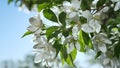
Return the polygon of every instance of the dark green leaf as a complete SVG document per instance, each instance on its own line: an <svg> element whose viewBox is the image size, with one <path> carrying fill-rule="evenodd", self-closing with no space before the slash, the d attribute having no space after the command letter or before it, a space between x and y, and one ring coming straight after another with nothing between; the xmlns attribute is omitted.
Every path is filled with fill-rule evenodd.
<svg viewBox="0 0 120 68"><path fill-rule="evenodd" d="M96 54L95 59L99 57L102 53L100 50L98 53L97 51L97 56Z"/></svg>
<svg viewBox="0 0 120 68"><path fill-rule="evenodd" d="M69 28L65 29L67 28L63 28L62 31L63 36L67 37L68 35L72 34L72 27Z"/></svg>
<svg viewBox="0 0 120 68"><path fill-rule="evenodd" d="M92 42L88 34L82 31L82 36L85 44L89 46L91 49L93 47Z"/></svg>
<svg viewBox="0 0 120 68"><path fill-rule="evenodd" d="M33 33L34 32L28 31L26 32L25 32L23 36L22 37L22 38Z"/></svg>
<svg viewBox="0 0 120 68"><path fill-rule="evenodd" d="M53 34L54 37L57 38L59 33L62 32L60 30L56 30Z"/></svg>
<svg viewBox="0 0 120 68"><path fill-rule="evenodd" d="M66 26L66 13L65 12L61 12L59 15L59 21L63 24L61 25Z"/></svg>
<svg viewBox="0 0 120 68"><path fill-rule="evenodd" d="M56 54L55 58L56 58L63 45L59 43L59 40L56 40L53 45L53 46L56 50Z"/></svg>
<svg viewBox="0 0 120 68"><path fill-rule="evenodd" d="M71 21L70 24L72 26L74 26L76 23L77 22Z"/></svg>
<svg viewBox="0 0 120 68"><path fill-rule="evenodd" d="M117 58L119 58L120 54L120 38L118 44L117 43L114 49L114 53Z"/></svg>
<svg viewBox="0 0 120 68"><path fill-rule="evenodd" d="M43 13L45 17L46 18L51 21L56 22L58 22L57 18L55 14L52 10L48 9L45 9L43 12Z"/></svg>
<svg viewBox="0 0 120 68"><path fill-rule="evenodd" d="M63 35L63 36L67 37L69 35L69 31L66 29L64 29L62 33Z"/></svg>
<svg viewBox="0 0 120 68"><path fill-rule="evenodd" d="M98 8L103 6L103 4L107 1L105 0L100 0L96 3L98 4L96 5Z"/></svg>
<svg viewBox="0 0 120 68"><path fill-rule="evenodd" d="M78 18L80 19L81 24L87 23L87 19L83 17Z"/></svg>
<svg viewBox="0 0 120 68"><path fill-rule="evenodd" d="M82 0L81 3L81 9L84 10L88 10L92 7L91 6L93 0Z"/></svg>
<svg viewBox="0 0 120 68"><path fill-rule="evenodd" d="M54 37L53 33L59 28L57 26L53 26L46 29L46 36L48 40L49 40Z"/></svg>
<svg viewBox="0 0 120 68"><path fill-rule="evenodd" d="M62 59L63 57L66 62L67 56L68 58L67 50L66 46L63 46L60 51Z"/></svg>

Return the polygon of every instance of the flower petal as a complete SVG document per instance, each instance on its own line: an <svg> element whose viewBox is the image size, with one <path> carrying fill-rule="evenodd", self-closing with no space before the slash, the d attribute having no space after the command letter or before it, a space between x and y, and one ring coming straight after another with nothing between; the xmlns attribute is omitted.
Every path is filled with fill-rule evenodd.
<svg viewBox="0 0 120 68"><path fill-rule="evenodd" d="M70 52L73 51L74 47L74 44L72 43L70 43L70 46L69 44L67 50L68 54L72 53Z"/></svg>
<svg viewBox="0 0 120 68"><path fill-rule="evenodd" d="M72 12L69 14L69 18L73 18L77 15L76 12Z"/></svg>
<svg viewBox="0 0 120 68"><path fill-rule="evenodd" d="M77 50L80 51L80 45L77 41L75 45Z"/></svg>
<svg viewBox="0 0 120 68"><path fill-rule="evenodd" d="M117 2L115 6L114 11L116 11L120 9L120 1L118 2Z"/></svg>
<svg viewBox="0 0 120 68"><path fill-rule="evenodd" d="M69 12L67 13L71 12L71 10L72 6L70 2L66 1L64 1L63 4L63 6L66 12Z"/></svg>
<svg viewBox="0 0 120 68"><path fill-rule="evenodd" d="M82 16L86 18L88 22L89 21L93 18L91 17L93 17L90 11L88 10L82 12Z"/></svg>
<svg viewBox="0 0 120 68"><path fill-rule="evenodd" d="M34 61L35 63L39 63L40 62L46 57L44 53L40 53L36 54Z"/></svg>
<svg viewBox="0 0 120 68"><path fill-rule="evenodd" d="M82 30L87 33L91 33L95 31L93 28L88 25L88 23L84 24L81 26L81 28Z"/></svg>
<svg viewBox="0 0 120 68"><path fill-rule="evenodd" d="M80 1L76 0L72 0L71 3L73 7L77 10L80 8Z"/></svg>
<svg viewBox="0 0 120 68"><path fill-rule="evenodd" d="M38 16L33 16L35 17L31 17L29 20L30 24L36 26L40 26L41 24L40 17Z"/></svg>
<svg viewBox="0 0 120 68"><path fill-rule="evenodd" d="M39 28L33 25L30 26L26 29L30 31L33 32L34 32Z"/></svg>
<svg viewBox="0 0 120 68"><path fill-rule="evenodd" d="M72 29L72 34L75 40L77 40L78 36L79 29L77 25L75 25Z"/></svg>
<svg viewBox="0 0 120 68"><path fill-rule="evenodd" d="M100 44L98 42L98 47L101 52L105 53L107 50L106 45L104 43Z"/></svg>
<svg viewBox="0 0 120 68"><path fill-rule="evenodd" d="M101 23L99 21L93 19L89 22L89 26L92 28L94 28L92 29L98 33L100 32L101 26L99 23Z"/></svg>
<svg viewBox="0 0 120 68"><path fill-rule="evenodd" d="M40 35L40 34L42 31L43 30L39 29L35 32L35 35Z"/></svg>
<svg viewBox="0 0 120 68"><path fill-rule="evenodd" d="M103 60L103 65L105 65L109 64L110 60L111 59L107 58Z"/></svg>

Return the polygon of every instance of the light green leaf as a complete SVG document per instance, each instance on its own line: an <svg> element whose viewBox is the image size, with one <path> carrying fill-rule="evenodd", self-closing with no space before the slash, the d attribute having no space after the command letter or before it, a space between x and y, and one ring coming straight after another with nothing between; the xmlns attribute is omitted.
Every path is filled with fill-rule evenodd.
<svg viewBox="0 0 120 68"><path fill-rule="evenodd" d="M84 43L82 32L84 31L80 30L79 33L79 37L78 41L80 45L80 50L81 52L85 52L85 41Z"/></svg>
<svg viewBox="0 0 120 68"><path fill-rule="evenodd" d="M66 63L70 65L71 66L75 66L73 62L74 62L75 59L77 54L77 50L75 48L69 55L66 60Z"/></svg>
<svg viewBox="0 0 120 68"><path fill-rule="evenodd" d="M28 35L33 34L33 32L28 31L26 32L25 32L23 36L22 37L22 38Z"/></svg>
<svg viewBox="0 0 120 68"><path fill-rule="evenodd" d="M67 51L67 50L66 46L63 46L60 51L62 58L64 58L64 60L66 60L68 56Z"/></svg>
<svg viewBox="0 0 120 68"><path fill-rule="evenodd" d="M84 32L81 30L79 32L79 37L78 41L80 45L80 50L81 52L85 52L87 50L85 50L87 46L92 49L93 47L92 42L88 34Z"/></svg>

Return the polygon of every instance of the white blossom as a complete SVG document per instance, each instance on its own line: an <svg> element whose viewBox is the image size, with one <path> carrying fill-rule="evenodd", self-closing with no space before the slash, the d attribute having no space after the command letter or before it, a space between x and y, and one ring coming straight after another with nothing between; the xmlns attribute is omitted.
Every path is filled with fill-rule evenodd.
<svg viewBox="0 0 120 68"><path fill-rule="evenodd" d="M114 11L116 11L120 9L120 1L118 2L117 2L115 6Z"/></svg>
<svg viewBox="0 0 120 68"><path fill-rule="evenodd" d="M50 43L48 43L46 38L44 37L36 37L36 39L34 40L36 43L36 44L33 48L36 50L33 52L36 52L36 55L34 61L36 63L42 62L46 64L43 65L50 66L51 66L53 61L54 61L54 59L56 52L54 48L52 47Z"/></svg>
<svg viewBox="0 0 120 68"><path fill-rule="evenodd" d="M120 0L111 0L113 3L116 2L114 9L114 11L116 11L120 9Z"/></svg>
<svg viewBox="0 0 120 68"><path fill-rule="evenodd" d="M110 59L109 58L105 58L103 61L103 65L106 65L110 63Z"/></svg>
<svg viewBox="0 0 120 68"><path fill-rule="evenodd" d="M73 18L78 15L78 11L80 8L80 4L81 2L77 0L72 0L71 3L67 1L64 1L63 3L63 7L68 14L69 19L70 18Z"/></svg>
<svg viewBox="0 0 120 68"><path fill-rule="evenodd" d="M87 22L89 22L93 17L90 11L88 10L82 12L82 16L87 19Z"/></svg>
<svg viewBox="0 0 120 68"><path fill-rule="evenodd" d="M107 5L106 7L105 7L100 11L104 12L108 12L109 8Z"/></svg>
<svg viewBox="0 0 120 68"><path fill-rule="evenodd" d="M49 55L48 52L44 52L46 51L38 53L37 53L35 57L34 62L37 63L41 62L43 60L47 59Z"/></svg>
<svg viewBox="0 0 120 68"><path fill-rule="evenodd" d="M70 43L67 48L67 53L69 54L73 51L74 47L74 43Z"/></svg>
<svg viewBox="0 0 120 68"><path fill-rule="evenodd" d="M94 19L90 20L88 23L81 25L81 29L85 32L87 33L91 33L94 32L99 33L101 28L100 22Z"/></svg>
<svg viewBox="0 0 120 68"><path fill-rule="evenodd" d="M82 12L82 16L87 19L87 23L81 25L81 29L85 32L87 33L91 33L94 32L99 33L101 28L100 21L99 21L95 19L93 19L93 16L89 10L84 11Z"/></svg>
<svg viewBox="0 0 120 68"><path fill-rule="evenodd" d="M39 15L32 17L29 19L30 24L31 24L28 28L28 30L35 33L36 34L40 34L42 30L41 31L42 23L42 22Z"/></svg>
<svg viewBox="0 0 120 68"><path fill-rule="evenodd" d="M100 51L104 53L107 51L106 44L112 44L112 42L108 39L106 35L102 33L99 34L94 36L93 38L93 42L94 46L97 46Z"/></svg>
<svg viewBox="0 0 120 68"><path fill-rule="evenodd" d="M68 42L72 42L70 41L74 39L73 36L68 36L68 38L67 36L63 42L65 44L70 43Z"/></svg>
<svg viewBox="0 0 120 68"><path fill-rule="evenodd" d="M75 25L72 29L72 34L75 40L79 39L78 38L78 33L80 29L78 25Z"/></svg>

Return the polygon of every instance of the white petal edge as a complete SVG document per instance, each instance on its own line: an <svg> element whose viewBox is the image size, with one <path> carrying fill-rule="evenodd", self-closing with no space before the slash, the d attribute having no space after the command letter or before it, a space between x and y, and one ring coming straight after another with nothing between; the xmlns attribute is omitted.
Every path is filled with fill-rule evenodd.
<svg viewBox="0 0 120 68"><path fill-rule="evenodd" d="M106 53L107 51L106 45L103 43L102 44L98 44L98 47L101 52Z"/></svg>

